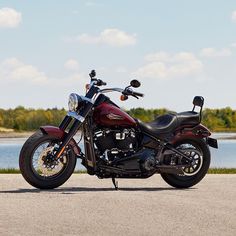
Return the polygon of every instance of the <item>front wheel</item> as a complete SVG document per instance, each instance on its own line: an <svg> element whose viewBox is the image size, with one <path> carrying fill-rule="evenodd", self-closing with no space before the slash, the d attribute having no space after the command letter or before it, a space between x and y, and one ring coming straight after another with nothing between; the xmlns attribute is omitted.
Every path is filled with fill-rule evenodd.
<svg viewBox="0 0 236 236"><path fill-rule="evenodd" d="M161 174L162 178L170 185L177 188L188 188L193 186L200 182L203 179L207 172L209 168L210 164L210 153L209 148L205 141L203 140L184 140L175 144L175 148L182 152L191 158L193 164L189 167L183 168L183 175L170 174L164 173Z"/></svg>
<svg viewBox="0 0 236 236"><path fill-rule="evenodd" d="M67 181L73 172L76 164L76 156L72 148L69 144L61 156L58 160L54 158L53 152L54 154L60 144L60 140L50 135L44 134L40 131L39 131L34 134L26 141L21 150L19 160L19 164L21 172L26 181L33 186L40 189L52 189L57 187L61 185Z"/></svg>

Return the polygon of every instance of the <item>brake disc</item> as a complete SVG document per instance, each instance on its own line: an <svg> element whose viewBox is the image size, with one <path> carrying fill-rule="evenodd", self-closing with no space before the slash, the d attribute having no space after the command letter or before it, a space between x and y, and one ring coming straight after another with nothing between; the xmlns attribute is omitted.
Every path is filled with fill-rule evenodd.
<svg viewBox="0 0 236 236"><path fill-rule="evenodd" d="M49 153L53 151L54 147L46 147L41 153L38 159L38 169L42 174L42 175L46 176L50 176L56 174L63 168L65 163L66 163L66 156L62 156L59 160L52 161L52 163L46 163L45 158L46 157L47 157Z"/></svg>

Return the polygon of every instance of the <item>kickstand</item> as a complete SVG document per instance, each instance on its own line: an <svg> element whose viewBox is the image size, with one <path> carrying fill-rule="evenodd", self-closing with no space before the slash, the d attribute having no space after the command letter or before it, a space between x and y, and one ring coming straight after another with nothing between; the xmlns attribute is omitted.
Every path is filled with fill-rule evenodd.
<svg viewBox="0 0 236 236"><path fill-rule="evenodd" d="M118 191L118 181L116 181L114 177L112 177L112 181L116 191L117 189Z"/></svg>

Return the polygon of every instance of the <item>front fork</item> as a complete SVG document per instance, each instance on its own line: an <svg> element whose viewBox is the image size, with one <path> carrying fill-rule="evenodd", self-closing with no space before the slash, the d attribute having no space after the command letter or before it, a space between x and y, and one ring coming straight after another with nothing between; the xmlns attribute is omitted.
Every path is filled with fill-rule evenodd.
<svg viewBox="0 0 236 236"><path fill-rule="evenodd" d="M85 120L85 119L91 110L91 109L93 106L93 104L89 102L87 102L80 113L74 112L69 111L61 123L59 127L59 129L65 131L66 129L72 121L74 121L71 127L67 133L65 133L64 138L63 136L62 142L55 154L56 159L59 159L61 155L70 141L77 132L82 126Z"/></svg>
<svg viewBox="0 0 236 236"><path fill-rule="evenodd" d="M70 141L76 133L81 126L82 122L78 120L75 120L73 124L69 130L69 132L64 135L62 142L60 146L55 155L57 160L59 158L65 149L66 146ZM67 116L66 116L61 124L60 123L59 129L65 131L65 130L71 121L72 119L71 117ZM67 126L63 126L65 125L64 122L66 123L68 122ZM70 122L69 121L70 119Z"/></svg>

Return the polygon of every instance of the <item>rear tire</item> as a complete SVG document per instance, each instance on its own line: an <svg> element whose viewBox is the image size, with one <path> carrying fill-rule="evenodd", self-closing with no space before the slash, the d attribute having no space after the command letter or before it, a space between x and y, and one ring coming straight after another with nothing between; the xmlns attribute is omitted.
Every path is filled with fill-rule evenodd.
<svg viewBox="0 0 236 236"><path fill-rule="evenodd" d="M56 143L60 142L60 140L50 135L44 134L40 131L38 131L30 137L28 139L23 146L20 153L19 162L20 169L23 176L26 181L31 185L37 188L42 189L52 189L57 187L61 185L67 181L73 172L76 164L76 156L72 148L69 145L65 156L66 161L61 164L62 168L58 173L51 176L46 176L40 175L39 171L38 174L33 165L33 157L38 147L44 143L49 143L53 142Z"/></svg>
<svg viewBox="0 0 236 236"><path fill-rule="evenodd" d="M196 172L196 174L189 176L183 175L179 175L163 173L161 175L165 182L166 182L170 185L176 188L188 188L193 186L200 182L204 177L209 169L211 157L210 156L210 151L208 146L204 140L201 140L194 139L190 140L184 140L175 144L176 149L179 145L186 144L190 144L197 148L198 151L202 153L202 161L200 169Z"/></svg>

